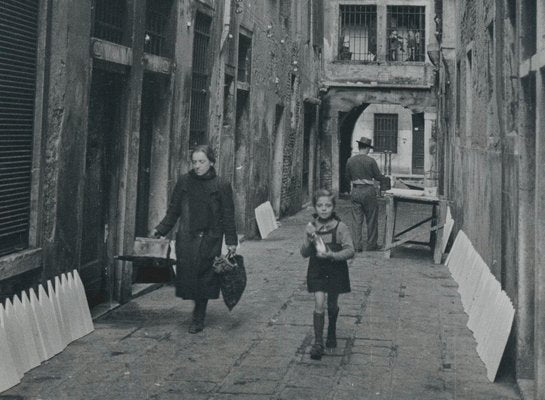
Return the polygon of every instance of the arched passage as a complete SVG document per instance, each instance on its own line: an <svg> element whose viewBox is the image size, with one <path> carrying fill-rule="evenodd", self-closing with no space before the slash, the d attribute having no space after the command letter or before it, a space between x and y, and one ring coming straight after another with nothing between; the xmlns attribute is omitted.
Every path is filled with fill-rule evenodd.
<svg viewBox="0 0 545 400"><path fill-rule="evenodd" d="M352 152L352 140L355 125L358 119L368 105L364 103L362 105L355 107L348 112L339 112L339 131L340 135L339 152L339 178L340 176L339 189L339 193L347 193L350 189L350 182L347 180L345 175L346 163Z"/></svg>
<svg viewBox="0 0 545 400"><path fill-rule="evenodd" d="M427 89L409 91L401 88L389 89L368 87L364 88L332 87L322 96L322 130L323 134L320 144L320 186L329 187L340 193L348 191L348 184L344 177L345 165L353 146L352 141L353 132L359 116L371 106L387 107L392 106L403 108L405 114L410 115L420 114L417 119L420 123L424 118L424 127L419 129L424 131L424 146L425 154L424 177L427 171L433 171L433 160L434 154L430 153L433 128L436 114L434 93ZM412 137L413 118L408 117L407 137ZM411 155L409 155L408 167L404 174L412 174ZM404 144L410 146L408 139Z"/></svg>

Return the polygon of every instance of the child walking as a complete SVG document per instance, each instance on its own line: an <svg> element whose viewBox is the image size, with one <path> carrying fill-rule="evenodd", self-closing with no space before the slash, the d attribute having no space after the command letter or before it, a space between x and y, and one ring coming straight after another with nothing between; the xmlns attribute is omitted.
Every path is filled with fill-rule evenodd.
<svg viewBox="0 0 545 400"><path fill-rule="evenodd" d="M336 332L336 323L339 312L338 301L339 294L350 292L350 284L347 261L354 256L354 245L348 228L334 213L336 203L335 197L331 191L324 189L319 189L314 195L312 202L315 209L314 220L306 226L305 238L301 248L301 255L305 258L310 257L307 273L307 287L309 292L315 294L315 309L313 315L313 320L315 340L310 352L311 359L320 360L324 352L324 345L323 338L325 305L327 297L328 320L329 319L325 346L329 348L337 347Z"/></svg>

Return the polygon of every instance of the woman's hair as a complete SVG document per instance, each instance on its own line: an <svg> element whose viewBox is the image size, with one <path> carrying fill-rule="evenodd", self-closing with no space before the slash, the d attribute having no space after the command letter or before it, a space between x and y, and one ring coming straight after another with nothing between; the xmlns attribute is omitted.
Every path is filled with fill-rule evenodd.
<svg viewBox="0 0 545 400"><path fill-rule="evenodd" d="M315 207L319 198L322 197L329 197L334 207L336 206L336 200L335 196L333 192L327 189L318 189L314 194L312 201L313 206Z"/></svg>
<svg viewBox="0 0 545 400"><path fill-rule="evenodd" d="M190 158L192 158L193 154L197 152L201 152L206 155L206 156L211 163L215 163L216 160L213 149L210 145L198 145L192 149L190 153Z"/></svg>

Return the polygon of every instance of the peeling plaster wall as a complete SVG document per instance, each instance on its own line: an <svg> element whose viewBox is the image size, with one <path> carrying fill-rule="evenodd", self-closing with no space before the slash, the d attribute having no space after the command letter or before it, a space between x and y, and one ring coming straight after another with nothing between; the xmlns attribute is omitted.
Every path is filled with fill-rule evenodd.
<svg viewBox="0 0 545 400"><path fill-rule="evenodd" d="M50 75L45 78L48 82L48 97L46 101L46 121L44 133L44 174L42 190L43 203L43 221L44 275L48 277L76 268L79 264L79 241L81 229L81 205L80 200L82 195L87 121L88 87L90 82L89 38L91 23L91 7L77 7L77 2L53 1L51 5L50 35L50 52L49 67Z"/></svg>
<svg viewBox="0 0 545 400"><path fill-rule="evenodd" d="M282 177L280 199L280 214L285 215L299 210L302 205L302 170L303 138L302 109L303 99L307 97L316 98L318 92L319 54L306 39L307 31L302 28L307 15L302 3L294 1L285 3L290 5L290 9L280 10L277 1L264 0L253 3L251 7L240 14L230 29L234 37L238 37L237 23L252 35L251 79L248 104L248 128L240 155L235 165L234 147L225 142L223 135L234 135L230 128L223 126L225 118L234 119L233 115L227 116L223 114L223 90L224 58L216 45L214 79L210 87L212 92L210 141L219 149L219 158L223 160L224 175L230 176L226 169L233 165L242 175L244 192L237 195L236 204L241 233L249 237L258 235L254 209L260 204L269 200L273 203L271 188L273 173L271 166L275 157L275 141L274 132L276 105L284 106L284 115L279 131L283 142L280 147L282 164Z"/></svg>
<svg viewBox="0 0 545 400"><path fill-rule="evenodd" d="M518 282L519 212L518 200L520 173L528 173L519 169L519 146L517 142L518 103L517 38L515 32L514 9L509 10L510 2L484 1L471 0L450 5L445 10L443 53L441 69L439 126L444 136L443 190L449 196L457 230L462 228L517 307ZM518 359L517 368L522 375L531 375L532 361ZM523 337L519 342L523 354L529 346ZM514 352L512 346L508 350L508 357L512 357ZM516 320L527 324L526 319L520 320L520 309Z"/></svg>
<svg viewBox="0 0 545 400"><path fill-rule="evenodd" d="M515 296L516 281L514 267L516 260L516 249L517 165L513 134L515 128L516 86L509 77L514 73L514 38L512 30L503 29L503 17L498 15L498 3L491 1L467 1L458 11L460 18L457 52L457 58L460 62L460 121L455 140L451 141L455 157L452 168L454 172L452 192L450 196L454 201L454 212L460 229L464 229L481 255L512 298ZM471 52L471 68L468 59L468 52ZM449 120L456 121L456 115L451 115Z"/></svg>

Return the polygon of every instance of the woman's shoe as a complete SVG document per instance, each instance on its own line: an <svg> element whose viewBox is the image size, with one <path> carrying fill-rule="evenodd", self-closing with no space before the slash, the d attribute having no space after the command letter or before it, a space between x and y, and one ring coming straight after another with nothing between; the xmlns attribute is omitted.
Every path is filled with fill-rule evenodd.
<svg viewBox="0 0 545 400"><path fill-rule="evenodd" d="M199 321L193 320L188 330L189 333L191 334L195 334L202 331L204 328L204 326L203 321Z"/></svg>
<svg viewBox="0 0 545 400"><path fill-rule="evenodd" d="M193 311L193 315L192 322L188 330L189 333L194 334L200 332L204 329L204 322L208 300L197 300L195 303L195 307Z"/></svg>

